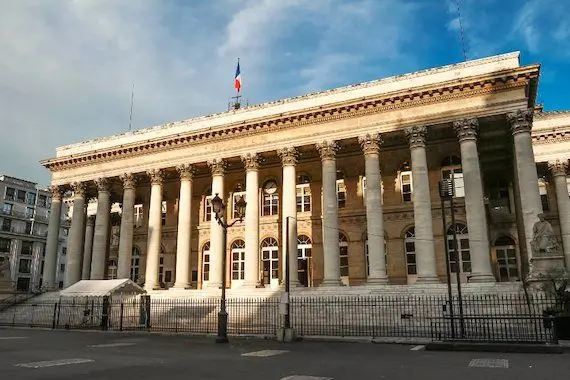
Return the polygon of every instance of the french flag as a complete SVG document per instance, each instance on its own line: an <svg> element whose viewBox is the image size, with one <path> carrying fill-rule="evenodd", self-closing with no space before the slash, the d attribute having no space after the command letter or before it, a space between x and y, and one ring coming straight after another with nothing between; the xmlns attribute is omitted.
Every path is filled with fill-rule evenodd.
<svg viewBox="0 0 570 380"><path fill-rule="evenodd" d="M237 91L239 93L241 89L242 84L241 79L241 74L240 69L239 58L238 60L234 82L234 87Z"/></svg>

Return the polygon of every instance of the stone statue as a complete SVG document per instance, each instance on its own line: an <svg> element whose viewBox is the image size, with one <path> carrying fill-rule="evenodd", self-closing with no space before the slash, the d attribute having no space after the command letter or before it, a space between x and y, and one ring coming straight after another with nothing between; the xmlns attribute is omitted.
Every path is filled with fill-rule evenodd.
<svg viewBox="0 0 570 380"><path fill-rule="evenodd" d="M538 214L539 221L534 224L533 229L533 236L531 245L533 256L555 256L558 252L558 240L550 223L544 219L544 214Z"/></svg>

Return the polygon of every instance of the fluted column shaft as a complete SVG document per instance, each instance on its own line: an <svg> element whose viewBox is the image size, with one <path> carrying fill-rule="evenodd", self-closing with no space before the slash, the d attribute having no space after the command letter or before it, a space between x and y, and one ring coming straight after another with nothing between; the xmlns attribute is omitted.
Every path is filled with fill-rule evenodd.
<svg viewBox="0 0 570 380"><path fill-rule="evenodd" d="M120 177L123 183L123 196L121 220L119 243L117 277L119 279L126 279L130 278L131 264L132 248L133 244L134 214L135 196L136 198L135 177L130 173L126 173Z"/></svg>
<svg viewBox="0 0 570 380"><path fill-rule="evenodd" d="M190 267L191 249L191 204L194 169L192 165L185 164L177 167L178 172L180 176L180 193L179 197L177 243L176 262L176 277L174 287L181 289L189 289L191 286Z"/></svg>
<svg viewBox="0 0 570 380"><path fill-rule="evenodd" d="M149 211L148 224L147 257L146 261L145 280L144 288L148 291L160 288L158 276L161 246L162 222L162 196L163 174L161 170L155 169L147 172L151 181L151 190Z"/></svg>
<svg viewBox="0 0 570 380"><path fill-rule="evenodd" d="M484 201L482 179L477 146L478 120L474 118L470 119L459 120L454 122L454 128L460 143L461 159L465 192L465 199L466 219L468 231L471 262L471 273L470 282L491 282L495 281L492 270L486 213ZM459 269L459 251L456 249L456 253Z"/></svg>
<svg viewBox="0 0 570 380"><path fill-rule="evenodd" d="M379 159L380 144L381 142L380 135L376 134L368 135L358 138L363 150L365 159L365 171L366 181L365 198L367 229L369 268L368 283L387 283L388 281L386 266L384 238L383 215L383 210L381 190L381 177Z"/></svg>
<svg viewBox="0 0 570 380"><path fill-rule="evenodd" d="M557 160L549 162L549 167L552 173L554 179L560 226L562 237L562 246L565 258L566 269L570 272L570 197L568 192L567 177L566 173L568 168L568 160Z"/></svg>
<svg viewBox="0 0 570 380"><path fill-rule="evenodd" d="M70 232L69 230L67 259L64 283L64 289L80 281L82 269L83 243L85 223L85 183L78 182L73 184L73 211Z"/></svg>
<svg viewBox="0 0 570 380"><path fill-rule="evenodd" d="M291 147L287 147L278 151L282 161L282 214L282 247L285 247L285 241L287 241L287 253L283 248L282 275L282 284L285 284L285 271L286 265L285 254L288 254L290 286L300 286L298 277L297 240L296 197L296 174L297 152L295 148Z"/></svg>
<svg viewBox="0 0 570 380"><path fill-rule="evenodd" d="M100 280L105 279L106 257L106 253L108 248L109 240L110 209L111 205L110 202L109 183L108 178L100 178L95 181L98 189L97 210L95 224L93 243L90 279L95 280Z"/></svg>
<svg viewBox="0 0 570 380"><path fill-rule="evenodd" d="M432 209L429 186L428 167L427 163L426 150L427 128L424 126L406 128L405 132L409 140L411 156L413 189L412 199L413 203L415 235L415 246L417 270L417 283L432 283L439 282L437 275L436 266L435 245L433 232Z"/></svg>
<svg viewBox="0 0 570 380"><path fill-rule="evenodd" d="M244 287L256 287L260 282L260 273L259 266L260 262L259 251L259 185L258 172L259 164L257 154L248 154L241 157L246 170L246 197L245 224L245 276Z"/></svg>
<svg viewBox="0 0 570 380"><path fill-rule="evenodd" d="M63 189L59 186L53 186L50 188L51 194L51 203L50 214L46 244L46 253L43 276L43 288L50 289L56 288L56 272L60 225L61 221L62 197Z"/></svg>
<svg viewBox="0 0 570 380"><path fill-rule="evenodd" d="M209 281L206 285L206 287L213 288L219 288L222 284L222 275L227 277L227 273L222 273L224 253L227 249L224 245L224 231L216 219L214 214L212 214L210 228L210 268ZM216 194L225 201L224 184L224 174L226 166L225 160L215 159L208 162L212 173L212 197ZM227 213L227 206L222 212ZM226 215L223 216L225 219Z"/></svg>
<svg viewBox="0 0 570 380"><path fill-rule="evenodd" d="M340 273L339 225L338 218L338 204L336 182L336 160L335 156L338 149L338 144L334 141L325 141L316 145L321 157L322 163L323 210L322 212L323 216L322 228L324 257L324 277L322 286L337 286L341 284Z"/></svg>
<svg viewBox="0 0 570 380"><path fill-rule="evenodd" d="M82 274L81 278L84 280L90 280L90 274L92 258L92 249L94 234L95 216L88 216L86 222L85 236L84 243L84 248L82 270Z"/></svg>
<svg viewBox="0 0 570 380"><path fill-rule="evenodd" d="M532 256L531 244L533 236L533 226L539 220L537 215L543 212L538 185L538 177L532 144L531 133L533 114L533 109L527 109L507 114L507 119L510 124L513 137L515 153L515 163L518 179L518 184L520 196L522 216L523 220L527 254L529 261Z"/></svg>

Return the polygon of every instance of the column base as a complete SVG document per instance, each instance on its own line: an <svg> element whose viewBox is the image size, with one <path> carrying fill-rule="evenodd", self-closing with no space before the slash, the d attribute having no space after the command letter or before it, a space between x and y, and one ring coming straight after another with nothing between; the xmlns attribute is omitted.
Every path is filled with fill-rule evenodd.
<svg viewBox="0 0 570 380"><path fill-rule="evenodd" d="M264 288L264 286L262 286L260 282L253 282L247 283L249 282L244 282L241 286L240 288L252 289L259 288Z"/></svg>
<svg viewBox="0 0 570 380"><path fill-rule="evenodd" d="M441 282L437 276L426 276L422 277L418 277L416 281L416 284L432 284L441 283Z"/></svg>
<svg viewBox="0 0 570 380"><path fill-rule="evenodd" d="M222 287L222 283L221 282L217 282L209 281L209 282L203 285L203 289L219 289Z"/></svg>
<svg viewBox="0 0 570 380"><path fill-rule="evenodd" d="M494 276L490 274L473 274L468 277L467 283L487 283L496 282L496 280Z"/></svg>
<svg viewBox="0 0 570 380"><path fill-rule="evenodd" d="M144 288L144 290L149 291L159 290L161 289L160 284L156 284L148 285L148 287L145 283Z"/></svg>
<svg viewBox="0 0 570 380"><path fill-rule="evenodd" d="M327 279L326 279L322 281L322 283L318 286L321 287L339 287L344 285L340 279L335 280Z"/></svg>
<svg viewBox="0 0 570 380"><path fill-rule="evenodd" d="M175 283L171 289L184 290L191 289L192 287L190 283Z"/></svg>
<svg viewBox="0 0 570 380"><path fill-rule="evenodd" d="M389 284L389 279L386 277L370 277L366 280L366 284L371 285L384 285Z"/></svg>

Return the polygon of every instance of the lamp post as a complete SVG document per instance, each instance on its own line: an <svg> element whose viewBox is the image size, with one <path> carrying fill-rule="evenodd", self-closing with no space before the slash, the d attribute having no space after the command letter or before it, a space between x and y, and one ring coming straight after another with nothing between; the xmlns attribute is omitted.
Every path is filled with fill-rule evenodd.
<svg viewBox="0 0 570 380"><path fill-rule="evenodd" d="M223 240L222 245L223 249L222 262L222 291L220 305L220 310L218 314L218 334L216 338L216 343L227 343L229 342L227 334L228 322L228 314L226 308L226 294L227 248L227 229L238 222L242 222L245 212L246 203L242 195L235 204L238 219L235 219L232 223L228 224L224 216L225 206L222 199L219 196L217 192L212 200L211 199L212 210L218 223L223 229Z"/></svg>

